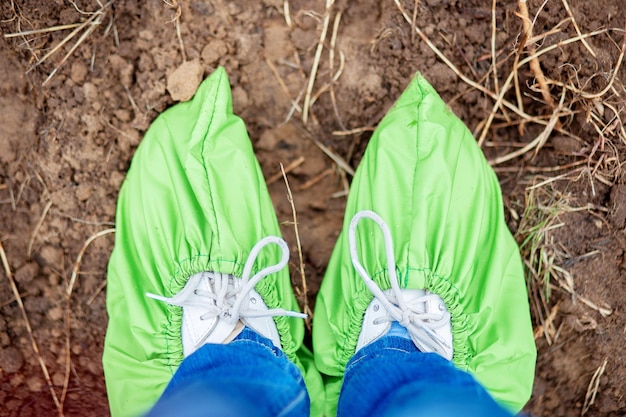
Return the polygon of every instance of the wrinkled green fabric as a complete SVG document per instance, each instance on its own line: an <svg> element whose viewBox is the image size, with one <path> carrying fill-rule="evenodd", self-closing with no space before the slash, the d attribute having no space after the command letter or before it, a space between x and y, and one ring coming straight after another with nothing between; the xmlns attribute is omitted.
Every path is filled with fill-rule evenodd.
<svg viewBox="0 0 626 417"><path fill-rule="evenodd" d="M455 366L473 374L499 402L514 411L519 411L530 397L534 374L536 354L532 331L526 287L518 248L505 223L500 189L497 179L471 134L421 75L417 75L375 131L353 180L345 214L344 227L333 253L316 302L313 331L315 361L319 371L326 376L326 415L336 414L337 400L346 363L354 353L364 313L373 296L353 268L349 252L347 230L353 215L360 210L371 210L379 214L391 228L400 286L406 288L427 289L443 298L451 314ZM357 230L358 251L361 262L381 289L390 289L382 233L373 221L362 221Z"/></svg>
<svg viewBox="0 0 626 417"><path fill-rule="evenodd" d="M115 245L108 267L107 308L109 319L103 359L108 394L112 417L136 416L146 412L157 400L183 358L180 329L182 317L182 309L145 297L146 291L170 297L182 289L189 276L202 271L213 271L240 276L251 249L262 237L281 234L260 168L256 160L243 121L232 113L231 92L225 71L220 68L202 83L192 100L172 107L155 120L138 148L120 193L117 208ZM274 317L286 356L302 369L311 399L313 416L321 415L324 393L321 379L314 367L311 353L302 345L304 330L301 318ZM292 290L288 269L262 279L256 288L270 308L299 309ZM254 273L280 259L279 248L272 245L263 249L256 260Z"/></svg>

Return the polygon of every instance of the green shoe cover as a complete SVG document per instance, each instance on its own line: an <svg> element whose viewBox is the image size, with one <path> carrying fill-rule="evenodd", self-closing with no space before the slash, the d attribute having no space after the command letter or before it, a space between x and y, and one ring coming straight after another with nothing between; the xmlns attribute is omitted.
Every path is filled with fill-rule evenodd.
<svg viewBox="0 0 626 417"><path fill-rule="evenodd" d="M243 121L232 113L230 86L224 68L218 68L200 87L191 101L178 104L165 112L154 121L137 150L119 196L117 211L115 246L108 266L107 307L109 317L103 360L108 395L112 417L135 416L146 413L159 397L183 358L181 339L182 309L146 297L146 291L171 298L182 289L190 276L203 271L214 271L240 277L250 251L257 242L268 235L280 236L280 230L261 170L256 160ZM280 316L274 318L284 352L303 372L312 404L311 416L321 415L324 401L322 381L314 366L311 353L302 345L304 330L302 319ZM297 311L298 305L293 293L288 270L284 269L263 279L255 288L269 307ZM253 273L280 260L280 247L269 244L257 257Z"/></svg>
<svg viewBox="0 0 626 417"><path fill-rule="evenodd" d="M365 310L374 297L353 267L348 242L348 228L351 220L358 211L370 210L381 216L390 228L400 288L427 289L443 299L451 315L453 342L453 360L456 366L473 374L501 404L515 412L521 409L530 397L534 376L536 355L523 270L518 248L504 220L502 199L498 181L471 134L421 75L417 75L374 133L354 178L348 200L343 229L332 255L316 303L313 331L315 361L319 371L326 376L326 415L334 415L345 366L355 351ZM358 256L365 269L382 290L390 289L382 231L374 221L362 221L357 230Z"/></svg>

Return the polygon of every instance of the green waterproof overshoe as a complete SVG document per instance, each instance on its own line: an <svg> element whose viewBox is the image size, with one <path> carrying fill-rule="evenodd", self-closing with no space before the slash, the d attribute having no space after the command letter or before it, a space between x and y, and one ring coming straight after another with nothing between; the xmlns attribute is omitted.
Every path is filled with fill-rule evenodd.
<svg viewBox="0 0 626 417"><path fill-rule="evenodd" d="M406 325L413 340L420 349L451 357L456 366L473 374L501 404L515 412L519 411L530 397L534 375L536 355L523 270L518 248L504 220L502 199L498 181L471 134L421 75L417 75L375 131L353 180L345 214L344 227L333 252L316 303L313 328L315 362L319 371L326 376L326 416L335 414L345 366L357 348L381 335L365 329L364 321L375 326L390 318L377 316L381 297L394 312L384 311ZM407 312L397 305L403 297L405 302L422 305L421 310ZM376 299L370 288L378 287ZM396 274L389 274L389 264Z"/></svg>
<svg viewBox="0 0 626 417"><path fill-rule="evenodd" d="M237 319L230 320L232 313L244 323L268 335L303 372L311 400L313 417L321 415L324 401L322 381L314 366L311 353L302 345L304 329L302 319L277 314L298 310L287 268L288 249L283 241L261 170L256 160L243 121L232 113L230 86L224 69L220 68L202 83L192 100L172 107L155 120L138 148L120 192L117 209L115 246L108 266L107 307L109 317L103 360L111 414L115 417L140 415L148 411L159 397L185 355L204 343L221 343L237 324ZM209 320L198 327L181 333L182 314L196 313L200 320ZM196 295L208 299L209 309L197 303ZM248 315L253 303L257 306L256 313ZM224 334L216 339L216 332Z"/></svg>

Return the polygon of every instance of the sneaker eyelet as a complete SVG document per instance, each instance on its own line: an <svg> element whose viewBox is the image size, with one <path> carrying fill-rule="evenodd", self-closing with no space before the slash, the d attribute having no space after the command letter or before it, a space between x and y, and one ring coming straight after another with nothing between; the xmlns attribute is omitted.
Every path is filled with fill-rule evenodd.
<svg viewBox="0 0 626 417"><path fill-rule="evenodd" d="M255 297L252 297L251 296L250 301L252 304L256 304L257 301Z"/></svg>
<svg viewBox="0 0 626 417"><path fill-rule="evenodd" d="M373 309L376 313L379 309L379 305L378 304L374 304Z"/></svg>
<svg viewBox="0 0 626 417"><path fill-rule="evenodd" d="M439 304L438 309L443 312L445 310L445 306L443 304Z"/></svg>

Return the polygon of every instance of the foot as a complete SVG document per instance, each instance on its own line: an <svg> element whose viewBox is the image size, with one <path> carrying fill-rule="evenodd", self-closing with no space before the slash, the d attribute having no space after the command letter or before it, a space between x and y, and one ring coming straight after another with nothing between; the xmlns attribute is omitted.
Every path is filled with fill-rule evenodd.
<svg viewBox="0 0 626 417"><path fill-rule="evenodd" d="M418 349L423 352L435 352L449 360L453 357L452 337L450 315L441 297L424 289L401 289L397 277L392 238L388 227L382 218L372 211L361 211L352 218L349 229L349 242L351 259L354 267L374 297L365 311L360 334L357 342L356 351L387 334L395 323L404 328ZM370 219L379 225L383 234L391 289L384 291L373 281L361 263L358 256L356 230L359 222L364 219Z"/></svg>
<svg viewBox="0 0 626 417"><path fill-rule="evenodd" d="M343 228L328 265L316 303L313 330L315 359L318 369L327 376L327 414L333 415L346 364L359 348L384 334L392 320L404 325L418 349L435 352L452 360L457 367L471 372L502 404L518 411L530 397L534 375L535 351L526 288L519 251L504 220L502 199L497 179L471 134L419 73L376 129L351 184Z"/></svg>
<svg viewBox="0 0 626 417"><path fill-rule="evenodd" d="M200 87L191 101L178 104L162 114L154 121L137 150L119 195L116 220L116 242L109 264L107 282L107 307L109 318L103 360L112 417L140 415L148 410L160 395L184 357L204 343L223 343L236 332L239 321L270 337L303 372L313 400L322 392L321 381L310 360L310 353L302 345L304 330L303 321L288 316L299 309L285 264L288 251L283 241L276 237L265 240L266 236L280 236L280 230L261 170L256 159L243 121L233 114L229 81L223 68L218 68ZM154 294L171 305L146 298L146 291Z"/></svg>
<svg viewBox="0 0 626 417"><path fill-rule="evenodd" d="M236 277L230 274L211 272L203 272L192 275L179 293L170 298L150 293L147 296L174 306L182 307L183 313L181 331L184 356L189 356L204 344L219 344L231 342L241 331L246 326L263 336L271 340L276 347L281 348L281 340L273 316L287 316L305 318L305 314L280 308L269 309L262 297L254 288L264 278L283 269L287 264L289 257L289 250L285 241L277 237L268 237L259 241L252 250L247 260L241 277ZM272 243L281 247L282 256L278 264L267 267L250 277L254 263L261 250Z"/></svg>

